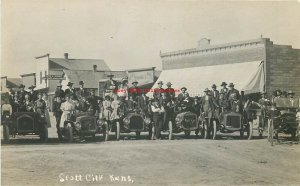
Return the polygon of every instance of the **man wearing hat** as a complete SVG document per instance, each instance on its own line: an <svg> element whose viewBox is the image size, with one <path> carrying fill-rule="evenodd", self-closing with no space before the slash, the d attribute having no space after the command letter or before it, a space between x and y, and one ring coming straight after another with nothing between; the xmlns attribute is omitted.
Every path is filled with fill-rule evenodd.
<svg viewBox="0 0 300 186"><path fill-rule="evenodd" d="M110 73L106 76L109 77L109 80L107 80L104 86L105 90L105 95L109 95L110 97L114 97L113 96L117 91L118 85L117 81L116 81L112 78L115 76L111 73Z"/></svg>
<svg viewBox="0 0 300 186"><path fill-rule="evenodd" d="M137 80L133 80L132 85L133 86L128 89L129 98L131 96L135 104L136 104L138 100L137 100L140 95L141 95L142 91L139 87L138 89L138 82Z"/></svg>
<svg viewBox="0 0 300 186"><path fill-rule="evenodd" d="M161 132L163 125L164 117L165 113L165 109L164 108L160 103L160 99L158 98L154 98L153 102L151 102L151 111L153 115L153 120L155 128L155 139L161 139Z"/></svg>
<svg viewBox="0 0 300 186"><path fill-rule="evenodd" d="M167 85L167 89L166 87L165 92L167 96L168 97L173 100L174 100L175 96L175 90L172 88L170 87L172 86L171 82L169 82L165 85Z"/></svg>
<svg viewBox="0 0 300 186"><path fill-rule="evenodd" d="M38 99L37 93L38 92L34 91L35 86L33 85L31 85L28 89L30 90L29 95L30 95L30 99L33 103L34 102Z"/></svg>
<svg viewBox="0 0 300 186"><path fill-rule="evenodd" d="M53 115L55 116L56 120L56 126L59 139L60 140L62 140L60 130L60 122L62 114L61 105L63 100L61 99L65 96L61 97L59 94L55 94L55 95L52 106Z"/></svg>
<svg viewBox="0 0 300 186"><path fill-rule="evenodd" d="M290 89L287 93L288 98L294 98L295 93L291 90Z"/></svg>
<svg viewBox="0 0 300 186"><path fill-rule="evenodd" d="M228 100L227 102L225 91L220 91L218 102L219 108L220 108L220 112L226 112L228 109Z"/></svg>
<svg viewBox="0 0 300 186"><path fill-rule="evenodd" d="M162 81L158 81L157 84L157 88L155 88L153 94L153 98L156 98L160 100L161 96L162 93L166 91L162 88L163 82Z"/></svg>
<svg viewBox="0 0 300 186"><path fill-rule="evenodd" d="M25 86L26 85L20 84L19 89L20 87L20 90L18 94L19 97L18 98L19 102L24 102L25 98L25 95L29 93L24 90Z"/></svg>
<svg viewBox="0 0 300 186"><path fill-rule="evenodd" d="M78 99L81 99L82 97L86 97L85 98L89 96L88 90L87 92L84 88L84 82L83 81L79 81L79 90L77 91L77 95Z"/></svg>
<svg viewBox="0 0 300 186"><path fill-rule="evenodd" d="M239 91L234 88L234 84L230 82L229 87L230 88L227 94L227 98L229 105L230 109L235 112L239 112L241 111L241 107L240 96Z"/></svg>
<svg viewBox="0 0 300 186"><path fill-rule="evenodd" d="M226 82L222 82L221 85L222 88L221 88L220 92L223 92L226 96L228 92L228 90L227 86L226 88L227 84Z"/></svg>
<svg viewBox="0 0 300 186"><path fill-rule="evenodd" d="M202 113L207 117L210 119L214 117L215 112L215 108L219 107L218 106L214 101L214 100L210 94L210 91L207 87L204 91L205 95L201 97L200 104L201 102L201 113ZM210 124L210 121L209 122Z"/></svg>
<svg viewBox="0 0 300 186"><path fill-rule="evenodd" d="M178 99L179 105L186 107L190 102L190 97L187 91L187 88L186 87L182 87L181 89L181 93L178 95Z"/></svg>
<svg viewBox="0 0 300 186"><path fill-rule="evenodd" d="M63 101L65 97L65 93L62 89L62 85L59 83L58 82L55 92L55 97L60 97L61 99L61 101Z"/></svg>
<svg viewBox="0 0 300 186"><path fill-rule="evenodd" d="M218 87L214 84L212 85L211 96L217 101L219 98L219 91L215 88Z"/></svg>
<svg viewBox="0 0 300 186"><path fill-rule="evenodd" d="M73 97L73 99L77 100L76 91L73 87L73 83L72 82L68 82L67 86L69 87L65 90L65 95L71 95L69 96Z"/></svg>

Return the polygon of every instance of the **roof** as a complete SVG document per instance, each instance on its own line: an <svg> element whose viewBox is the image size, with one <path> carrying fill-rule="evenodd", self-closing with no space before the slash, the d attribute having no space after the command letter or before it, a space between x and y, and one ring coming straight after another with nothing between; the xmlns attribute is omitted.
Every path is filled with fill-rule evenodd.
<svg viewBox="0 0 300 186"><path fill-rule="evenodd" d="M25 74L19 75L22 77L31 76L35 76L36 73L28 73L30 74Z"/></svg>
<svg viewBox="0 0 300 186"><path fill-rule="evenodd" d="M63 70L69 81L73 82L75 84L73 85L75 88L79 87L79 81L83 81L84 83L84 87L87 88L98 88L98 84L99 80L108 78L105 76L109 73L110 73L114 74L114 78L121 78L127 75L125 71L111 71L107 72L99 71L94 72L90 70L89 71L85 70Z"/></svg>
<svg viewBox="0 0 300 186"><path fill-rule="evenodd" d="M104 60L100 59L74 59L56 58L49 58L49 68L52 69L56 69L75 70L93 70L93 66L96 65L97 65L97 71L110 71L110 69Z"/></svg>
<svg viewBox="0 0 300 186"><path fill-rule="evenodd" d="M126 71L131 72L145 71L153 70L157 67L150 67L146 68L139 68L126 70Z"/></svg>
<svg viewBox="0 0 300 186"><path fill-rule="evenodd" d="M22 84L22 79L20 78L7 78L6 86L9 87L16 88L14 87L19 87L20 84Z"/></svg>

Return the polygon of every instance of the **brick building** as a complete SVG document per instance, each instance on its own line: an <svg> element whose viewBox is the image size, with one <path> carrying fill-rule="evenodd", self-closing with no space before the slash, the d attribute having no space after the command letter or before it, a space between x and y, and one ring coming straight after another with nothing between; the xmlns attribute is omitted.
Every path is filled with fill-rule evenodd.
<svg viewBox="0 0 300 186"><path fill-rule="evenodd" d="M197 67L205 67L230 64L235 64L254 61L263 61L264 81L264 91L267 91L269 94L276 89L287 90L294 90L299 97L300 93L300 49L295 49L288 45L281 45L275 44L268 38L260 38L256 39L243 41L223 44L215 45L211 45L209 39L203 39L198 42L198 47L195 48L163 53L159 54L162 60L163 73L165 71L180 69L187 69ZM215 76L222 76L222 74L212 74ZM200 74L199 78L201 78Z"/></svg>

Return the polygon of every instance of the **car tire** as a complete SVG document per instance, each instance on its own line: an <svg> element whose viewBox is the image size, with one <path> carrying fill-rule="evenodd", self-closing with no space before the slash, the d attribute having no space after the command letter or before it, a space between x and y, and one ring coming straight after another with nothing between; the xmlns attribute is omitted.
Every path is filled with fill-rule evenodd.
<svg viewBox="0 0 300 186"><path fill-rule="evenodd" d="M153 124L151 128L152 133L151 138L151 140L154 140L155 138L155 132L156 130L154 124Z"/></svg>
<svg viewBox="0 0 300 186"><path fill-rule="evenodd" d="M273 143L274 131L273 120L271 119L269 119L268 122L268 140L271 144L273 147Z"/></svg>
<svg viewBox="0 0 300 186"><path fill-rule="evenodd" d="M263 137L263 130L261 128L259 131L259 138L262 139Z"/></svg>
<svg viewBox="0 0 300 186"><path fill-rule="evenodd" d="M73 127L71 126L67 126L68 140L69 143L72 143L73 141Z"/></svg>
<svg viewBox="0 0 300 186"><path fill-rule="evenodd" d="M47 142L48 138L48 129L46 125L45 124L42 128L40 136L40 140L43 142Z"/></svg>
<svg viewBox="0 0 300 186"><path fill-rule="evenodd" d="M247 130L247 139L250 140L252 139L253 131L253 122L249 121L248 123Z"/></svg>
<svg viewBox="0 0 300 186"><path fill-rule="evenodd" d="M105 122L103 129L103 133L104 141L108 141L109 139L109 133L110 129L109 131L109 126L107 122Z"/></svg>
<svg viewBox="0 0 300 186"><path fill-rule="evenodd" d="M120 140L120 124L118 120L116 123L116 135L115 133L116 137L116 140Z"/></svg>
<svg viewBox="0 0 300 186"><path fill-rule="evenodd" d="M168 126L169 130L169 134L168 139L171 140L173 139L173 126L171 121L169 121Z"/></svg>
<svg viewBox="0 0 300 186"><path fill-rule="evenodd" d="M217 130L217 124L215 120L213 120L212 131L211 129L212 134L213 135L211 135L213 140L215 140L217 135L216 136Z"/></svg>
<svg viewBox="0 0 300 186"><path fill-rule="evenodd" d="M209 135L208 123L205 118L203 121L203 124L204 133L203 137L204 139L208 139Z"/></svg>
<svg viewBox="0 0 300 186"><path fill-rule="evenodd" d="M7 141L5 142L9 141L9 126L7 125L3 125L3 135L4 141Z"/></svg>

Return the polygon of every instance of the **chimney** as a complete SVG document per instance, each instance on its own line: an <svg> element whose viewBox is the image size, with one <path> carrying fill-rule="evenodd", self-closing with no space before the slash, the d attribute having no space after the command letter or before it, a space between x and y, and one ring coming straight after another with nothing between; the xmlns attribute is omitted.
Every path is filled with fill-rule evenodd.
<svg viewBox="0 0 300 186"><path fill-rule="evenodd" d="M93 72L96 72L97 70L97 65L93 65Z"/></svg>
<svg viewBox="0 0 300 186"><path fill-rule="evenodd" d="M67 59L68 59L68 53L64 53L64 58Z"/></svg>

